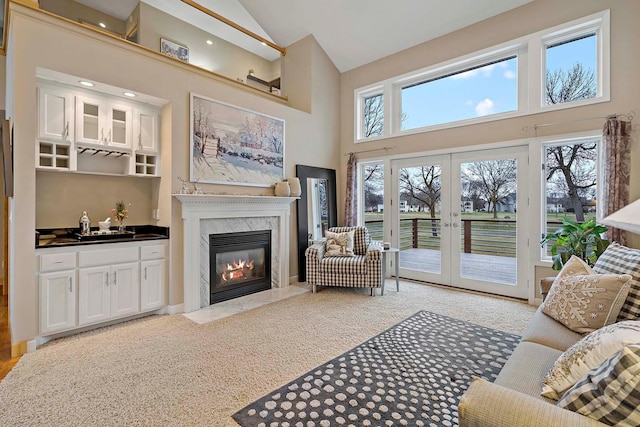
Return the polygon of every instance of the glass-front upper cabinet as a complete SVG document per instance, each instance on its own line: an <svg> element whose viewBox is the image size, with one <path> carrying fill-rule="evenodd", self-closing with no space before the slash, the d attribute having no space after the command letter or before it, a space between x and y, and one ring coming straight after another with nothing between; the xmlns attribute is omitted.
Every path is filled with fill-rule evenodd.
<svg viewBox="0 0 640 427"><path fill-rule="evenodd" d="M131 107L123 105L115 104L111 101L102 99L98 97L76 96L76 112L77 134L76 142L88 144L99 145L112 148L131 149L132 115L132 111Z"/></svg>

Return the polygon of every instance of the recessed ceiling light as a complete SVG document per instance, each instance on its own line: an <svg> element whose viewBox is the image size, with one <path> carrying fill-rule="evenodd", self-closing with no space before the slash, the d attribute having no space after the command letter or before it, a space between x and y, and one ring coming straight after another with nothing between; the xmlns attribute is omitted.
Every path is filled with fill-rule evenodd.
<svg viewBox="0 0 640 427"><path fill-rule="evenodd" d="M131 92L124 92L124 95L128 97L136 97L136 94Z"/></svg>
<svg viewBox="0 0 640 427"><path fill-rule="evenodd" d="M99 22L99 26L102 28L106 28L107 27L106 24L102 23L104 22Z"/></svg>
<svg viewBox="0 0 640 427"><path fill-rule="evenodd" d="M86 87L92 87L95 85L91 82L87 81L79 81L80 84Z"/></svg>
<svg viewBox="0 0 640 427"><path fill-rule="evenodd" d="M213 45L213 41L209 40L208 40L205 42L209 45Z"/></svg>

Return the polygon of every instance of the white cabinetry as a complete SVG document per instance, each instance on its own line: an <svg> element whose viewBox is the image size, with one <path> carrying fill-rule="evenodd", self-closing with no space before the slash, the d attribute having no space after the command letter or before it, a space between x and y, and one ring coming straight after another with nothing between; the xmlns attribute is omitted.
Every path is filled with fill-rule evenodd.
<svg viewBox="0 0 640 427"><path fill-rule="evenodd" d="M38 88L38 112L37 131L38 139L36 145L36 160L37 167L68 170L71 166L71 144L74 139L73 95L59 88L53 87Z"/></svg>
<svg viewBox="0 0 640 427"><path fill-rule="evenodd" d="M154 245L141 248L141 256L140 307L141 311L159 308L164 305L164 291L165 287L164 272L165 268L164 253L164 245Z"/></svg>
<svg viewBox="0 0 640 427"><path fill-rule="evenodd" d="M160 176L160 152L159 148L160 120L159 110L150 105L130 101L113 96L83 90L79 88L51 82L40 81L38 89L36 156L36 169L115 175Z"/></svg>
<svg viewBox="0 0 640 427"><path fill-rule="evenodd" d="M166 242L149 241L91 245L68 248L45 248L37 250L40 315L40 334L44 336L104 322L162 308L165 303L165 260Z"/></svg>
<svg viewBox="0 0 640 427"><path fill-rule="evenodd" d="M78 270L79 284L78 296L79 300L79 325L82 326L137 313L139 309L139 295L138 262L109 266L86 268L82 268Z"/></svg>
<svg viewBox="0 0 640 427"><path fill-rule="evenodd" d="M48 334L65 331L74 328L76 324L76 253L60 252L40 256L39 269L41 273L39 279L40 330L42 334Z"/></svg>
<svg viewBox="0 0 640 427"><path fill-rule="evenodd" d="M149 108L137 107L134 111L134 142L136 150L151 153L158 153L159 129L159 116L157 111Z"/></svg>
<svg viewBox="0 0 640 427"><path fill-rule="evenodd" d="M39 279L40 305L40 332L44 335L52 333L60 332L74 328L76 324L76 313L75 270L54 272L40 274Z"/></svg>
<svg viewBox="0 0 640 427"><path fill-rule="evenodd" d="M39 113L38 122L38 139L56 142L64 142L68 144L74 139L73 94L61 88L53 87L40 87L38 90L38 109Z"/></svg>
<svg viewBox="0 0 640 427"><path fill-rule="evenodd" d="M76 97L76 112L77 134L76 143L99 145L115 149L131 149L132 115L132 107L127 105L121 104L104 98L81 95Z"/></svg>

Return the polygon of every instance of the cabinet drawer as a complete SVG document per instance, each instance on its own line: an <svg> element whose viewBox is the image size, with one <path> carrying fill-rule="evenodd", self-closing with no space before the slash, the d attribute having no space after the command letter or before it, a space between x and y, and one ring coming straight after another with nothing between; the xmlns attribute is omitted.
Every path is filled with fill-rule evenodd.
<svg viewBox="0 0 640 427"><path fill-rule="evenodd" d="M138 260L138 246L128 247L115 249L99 250L84 252L79 252L79 267L105 265L109 265L118 263L133 262Z"/></svg>
<svg viewBox="0 0 640 427"><path fill-rule="evenodd" d="M152 245L150 246L142 246L140 256L141 260L160 259L165 257L165 245Z"/></svg>
<svg viewBox="0 0 640 427"><path fill-rule="evenodd" d="M76 253L61 253L57 254L49 254L40 256L40 272L53 271L67 269L71 269L75 268L76 264Z"/></svg>

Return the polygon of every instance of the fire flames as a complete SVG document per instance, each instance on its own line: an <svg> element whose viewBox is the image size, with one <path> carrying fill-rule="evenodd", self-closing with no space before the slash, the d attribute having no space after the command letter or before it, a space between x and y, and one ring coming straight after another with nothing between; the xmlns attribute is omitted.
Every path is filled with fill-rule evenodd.
<svg viewBox="0 0 640 427"><path fill-rule="evenodd" d="M231 264L227 263L226 267L226 271L223 272L221 277L223 281L237 280L246 276L248 271L254 270L254 260L238 260L237 262L235 261Z"/></svg>

